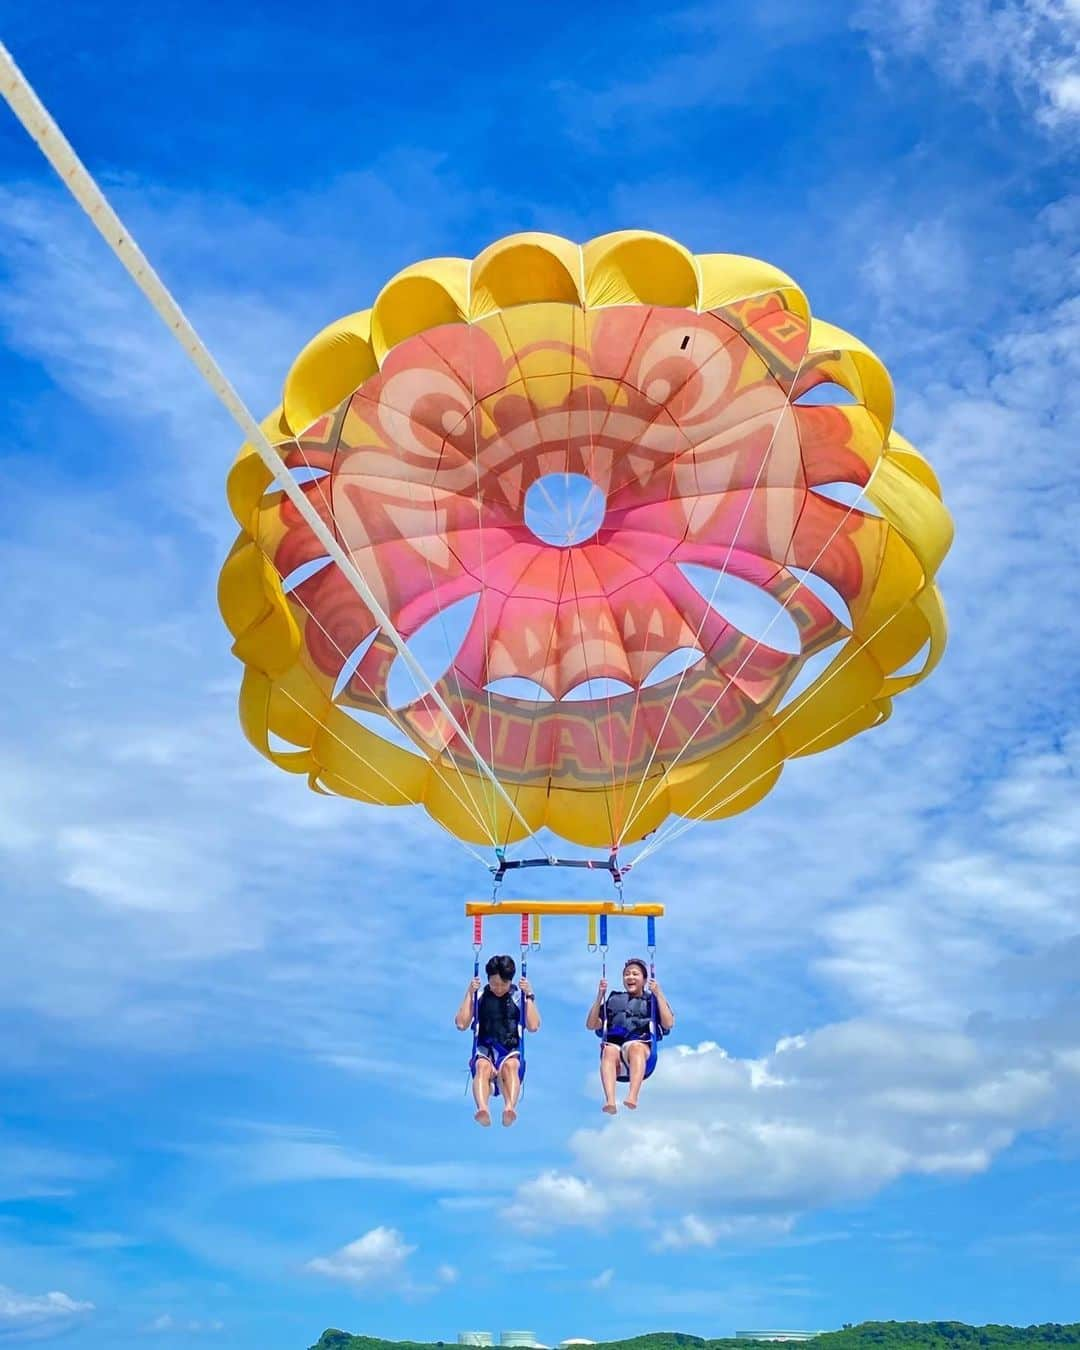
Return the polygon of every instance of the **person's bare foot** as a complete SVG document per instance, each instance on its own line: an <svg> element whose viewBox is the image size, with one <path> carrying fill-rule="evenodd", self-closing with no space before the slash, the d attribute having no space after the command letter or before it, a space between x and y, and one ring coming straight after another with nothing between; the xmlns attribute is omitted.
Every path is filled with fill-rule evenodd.
<svg viewBox="0 0 1080 1350"><path fill-rule="evenodd" d="M515 1109L511 1107L506 1107L502 1113L502 1123L504 1127L509 1127L517 1120L517 1113Z"/></svg>
<svg viewBox="0 0 1080 1350"><path fill-rule="evenodd" d="M627 1109L636 1110L638 1105L637 1100L627 1097L624 1102Z"/></svg>
<svg viewBox="0 0 1080 1350"><path fill-rule="evenodd" d="M486 1108L482 1108L477 1110L474 1116L475 1121L481 1125L486 1127L491 1125L491 1118L490 1111Z"/></svg>
<svg viewBox="0 0 1080 1350"><path fill-rule="evenodd" d="M602 1109L605 1114L614 1115L617 1111L617 1106L615 1102L612 1101L603 1103Z"/></svg>

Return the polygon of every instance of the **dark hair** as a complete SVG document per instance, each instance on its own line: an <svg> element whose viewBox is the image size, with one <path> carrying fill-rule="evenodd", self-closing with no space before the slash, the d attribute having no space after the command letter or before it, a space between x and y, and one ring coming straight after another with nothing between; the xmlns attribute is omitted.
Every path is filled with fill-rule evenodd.
<svg viewBox="0 0 1080 1350"><path fill-rule="evenodd" d="M516 971L516 965L514 959L508 955L497 955L490 958L486 964L485 971L488 977L497 976L504 980L511 981Z"/></svg>
<svg viewBox="0 0 1080 1350"><path fill-rule="evenodd" d="M640 969L643 980L647 980L650 976L645 962L639 958L633 957L628 959L624 962L623 971L632 966L636 966Z"/></svg>

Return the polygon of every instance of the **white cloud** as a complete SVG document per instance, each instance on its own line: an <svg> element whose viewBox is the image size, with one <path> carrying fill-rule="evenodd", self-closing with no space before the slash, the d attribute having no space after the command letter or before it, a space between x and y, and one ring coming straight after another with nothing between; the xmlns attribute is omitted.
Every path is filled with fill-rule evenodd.
<svg viewBox="0 0 1080 1350"><path fill-rule="evenodd" d="M237 1122L244 1135L243 1143L215 1148L214 1155L222 1160L232 1175L246 1185L269 1185L330 1180L356 1180L381 1181L412 1189L470 1193L475 1187L475 1170L465 1163L432 1161L399 1163L353 1150L342 1145L329 1131L250 1122ZM493 1185L501 1175L498 1167L488 1171Z"/></svg>
<svg viewBox="0 0 1080 1350"><path fill-rule="evenodd" d="M391 977L367 955L382 946L404 946L403 969L422 964L434 948L400 943L412 919L403 907L366 914L362 933L354 910L339 904L350 874L380 875L399 893L427 874L453 874L458 860L432 844L428 826L416 811L392 816L309 793L303 780L274 772L244 741L236 720L237 671L208 589L197 598L192 567L177 550L149 541L139 515L113 499L57 489L47 500L20 475L10 474L4 487L19 524L0 540L6 621L25 635L6 658L7 697L21 710L6 732L0 766L0 850L8 880L26 899L18 920L0 934L5 1006L45 1015L36 1032L65 1026L64 1037L182 1049L200 1040L202 1026L213 1024L215 1037L262 1038L347 1063L375 1042L363 1032L368 1012L326 1000L324 982L339 963L343 988L361 966L374 998ZM449 939L449 916L432 926L433 941ZM204 556L193 569L209 589ZM304 890L319 895L317 903L296 904ZM421 1084L425 1091L446 1091L440 1081Z"/></svg>
<svg viewBox="0 0 1080 1350"><path fill-rule="evenodd" d="M1080 72L1065 70L1055 71L1048 84L1048 94L1051 107L1055 114L1061 115L1062 119L1080 116Z"/></svg>
<svg viewBox="0 0 1080 1350"><path fill-rule="evenodd" d="M407 1244L399 1230L379 1225L327 1257L315 1258L308 1262L306 1268L313 1273L360 1288L380 1287L384 1290L398 1288L406 1281L408 1259L417 1248Z"/></svg>
<svg viewBox="0 0 1080 1350"><path fill-rule="evenodd" d="M363 171L343 174L316 194L307 186L293 210L281 199L275 214L217 193L182 193L131 181L103 183L110 199L236 387L260 416L275 406L290 361L324 324L367 303L387 278L387 260L435 256L444 248L447 225L481 206L475 191L463 191L443 160L420 152L403 151L375 160ZM225 546L232 523L222 505L223 477L243 436L68 194L52 183L44 190L26 184L0 191L0 331L8 346L41 364L66 394L120 426L137 430L146 451L129 481L154 484L170 506ZM371 224L362 244L339 225L360 207ZM304 216L304 265L297 267L296 209ZM231 256L220 246L224 237L244 240Z"/></svg>
<svg viewBox="0 0 1080 1350"><path fill-rule="evenodd" d="M980 1035L859 1019L782 1040L772 1053L756 1061L730 1056L715 1044L669 1049L638 1114L621 1116L607 1127L577 1131L569 1144L580 1175L547 1173L520 1188L517 1201L533 1227L590 1226L617 1208L630 1220L657 1229L656 1245L666 1248L710 1247L724 1240L773 1241L789 1232L796 1216L807 1209L863 1199L904 1175L967 1177L984 1171L1021 1131L1069 1118L1080 1100L1080 1065L1057 1049L1014 1045L988 1032ZM1080 1048L1079 1021L1070 1048Z"/></svg>
<svg viewBox="0 0 1080 1350"><path fill-rule="evenodd" d="M30 1143L4 1126L0 1131L0 1200L69 1196L83 1183L99 1179L109 1172L110 1165L107 1160L81 1156L53 1148Z"/></svg>
<svg viewBox="0 0 1080 1350"><path fill-rule="evenodd" d="M1024 103L1031 105L1039 121L1050 128L1063 128L1080 114L1080 11L1071 0L1004 0L1004 4L983 0L898 0L897 4L868 0L857 11L854 25L866 31L879 72L888 80L897 57L914 55L925 59L949 82L979 92L1006 83Z"/></svg>
<svg viewBox="0 0 1080 1350"><path fill-rule="evenodd" d="M140 1239L130 1234L106 1230L98 1231L76 1231L68 1234L66 1240L74 1248L89 1251L117 1251L140 1245Z"/></svg>
<svg viewBox="0 0 1080 1350"><path fill-rule="evenodd" d="M615 1276L615 1270L611 1266L601 1271L589 1281L590 1287L596 1290L606 1290L611 1286Z"/></svg>
<svg viewBox="0 0 1080 1350"><path fill-rule="evenodd" d="M677 1220L662 1226L654 1245L661 1250L678 1250L697 1247L710 1248L723 1241L738 1240L744 1242L770 1240L789 1233L795 1222L791 1216L764 1218L753 1216L741 1216L720 1221L707 1221L692 1212L679 1216Z"/></svg>
<svg viewBox="0 0 1080 1350"><path fill-rule="evenodd" d="M597 1227L607 1219L610 1209L608 1198L588 1180L549 1169L518 1188L511 1221L526 1231L560 1225Z"/></svg>
<svg viewBox="0 0 1080 1350"><path fill-rule="evenodd" d="M828 35L841 28L841 20L822 8L779 0L775 4L743 10L738 24L732 24L723 6L703 4L667 11L653 32L643 31L650 58L644 62L621 59L622 53L614 48L606 76L583 83L563 78L552 84L569 134L592 147L603 143L597 133L634 126L638 138L660 137L663 119L717 107L742 106L757 95L760 80L774 62L788 58L807 39Z"/></svg>
<svg viewBox="0 0 1080 1350"><path fill-rule="evenodd" d="M860 268L863 279L881 303L893 307L911 303L910 297L917 297L917 304L924 312L926 307L950 303L969 283L971 262L963 242L943 219L907 222L899 232L894 231L885 236L870 234Z"/></svg>
<svg viewBox="0 0 1080 1350"><path fill-rule="evenodd" d="M69 826L59 829L55 843L64 861L62 880L70 887L84 892L108 906L139 910L156 910L163 906L188 912L201 908L205 898L206 862L161 822L140 829L115 825L107 827Z"/></svg>
<svg viewBox="0 0 1080 1350"><path fill-rule="evenodd" d="M865 1007L918 1020L948 1021L985 999L1002 963L1023 953L1045 952L1080 931L1080 893L1077 888L1076 848L1080 833L1080 733L1066 730L1057 741L1031 747L987 788L985 800L970 799L967 812L869 900L838 906L822 920L822 931L833 951L815 962L821 973L843 985ZM993 999L1000 1004L1010 997L1006 988ZM1044 982L1044 993L1055 986Z"/></svg>
<svg viewBox="0 0 1080 1350"><path fill-rule="evenodd" d="M492 1255L493 1261L501 1268L520 1274L525 1273L534 1274L562 1272L567 1269L566 1261L559 1259L552 1248L528 1241L501 1240ZM486 1207L490 1210L490 1199Z"/></svg>
<svg viewBox="0 0 1080 1350"><path fill-rule="evenodd" d="M5 1286L0 1286L0 1341L46 1339L64 1332L81 1323L95 1310L92 1302L75 1300L66 1293L55 1291L39 1295L23 1294Z"/></svg>
<svg viewBox="0 0 1080 1350"><path fill-rule="evenodd" d="M445 1285L450 1285L458 1282L460 1275L458 1268L450 1264L445 1263L437 1266L434 1273L436 1281L440 1284Z"/></svg>
<svg viewBox="0 0 1080 1350"><path fill-rule="evenodd" d="M158 1334L183 1333L194 1335L219 1333L224 1330L224 1322L219 1319L204 1319L179 1317L167 1312L158 1315L143 1327L143 1331L148 1334Z"/></svg>

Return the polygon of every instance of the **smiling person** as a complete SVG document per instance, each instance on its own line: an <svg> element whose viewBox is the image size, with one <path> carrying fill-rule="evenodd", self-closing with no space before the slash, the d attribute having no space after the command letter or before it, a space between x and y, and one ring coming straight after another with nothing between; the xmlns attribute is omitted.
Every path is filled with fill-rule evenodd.
<svg viewBox="0 0 1080 1350"><path fill-rule="evenodd" d="M628 1109L636 1109L641 1086L644 1080L653 1039L652 1026L654 1000L655 1004L657 1038L668 1033L675 1025L675 1015L654 975L647 992L648 968L640 958L629 958L623 969L623 989L609 993L606 979L600 981L596 998L588 1012L586 1026L589 1030L602 1032L600 1076L604 1094L603 1112L614 1115L617 1109L615 1095L616 1082L621 1078L629 1083L625 1104Z"/></svg>
<svg viewBox="0 0 1080 1350"><path fill-rule="evenodd" d="M517 966L510 955L497 955L489 959L485 967L487 982L481 991L479 977L470 981L455 1017L455 1024L460 1031L471 1030L476 1019L476 1052L471 1066L476 1107L474 1119L483 1126L491 1125L489 1101L496 1082L505 1103L501 1119L504 1126L511 1126L517 1118L516 1108L521 1088L520 1037L522 1022L529 1033L539 1030L541 1022L534 994L528 980L523 977L516 986L513 981Z"/></svg>

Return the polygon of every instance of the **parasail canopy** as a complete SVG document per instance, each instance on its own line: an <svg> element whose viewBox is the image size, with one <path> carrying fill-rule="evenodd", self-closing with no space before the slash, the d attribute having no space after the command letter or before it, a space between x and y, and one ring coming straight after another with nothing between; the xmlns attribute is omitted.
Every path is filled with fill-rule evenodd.
<svg viewBox="0 0 1080 1350"><path fill-rule="evenodd" d="M502 846L544 826L579 844L612 848L654 830L670 815L714 819L749 808L773 787L787 758L822 751L887 718L893 697L928 675L945 646L945 618L934 576L951 542L951 522L931 467L892 427L892 386L883 364L854 337L813 317L797 284L767 263L728 254L694 256L669 238L633 230L578 245L540 233L503 238L475 258L420 262L389 281L371 307L327 327L296 358L265 431L383 613L380 619L248 445L238 455L227 489L241 531L220 576L220 604L245 670L240 703L243 730L266 757L324 791L387 805L419 803L461 840ZM439 659L403 695L401 643L430 654L432 633L443 640Z"/></svg>

